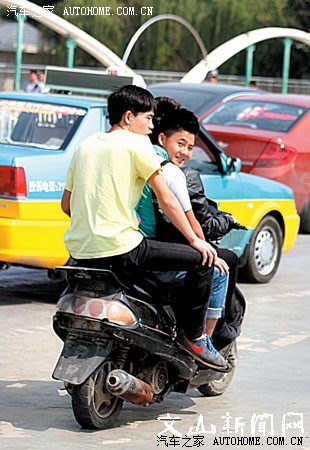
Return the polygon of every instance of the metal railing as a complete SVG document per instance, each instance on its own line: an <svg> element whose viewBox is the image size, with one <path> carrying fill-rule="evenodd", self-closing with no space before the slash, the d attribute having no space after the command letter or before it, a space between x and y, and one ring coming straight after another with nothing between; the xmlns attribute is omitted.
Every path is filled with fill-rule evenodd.
<svg viewBox="0 0 310 450"><path fill-rule="evenodd" d="M135 71L143 77L147 84L166 82L179 82L186 72L157 71L137 70ZM0 91L13 91L14 89L15 64L10 64L0 63ZM282 85L282 78L262 77L254 77L251 78L256 82L258 88L264 89L271 92L281 93ZM288 93L310 95L310 79L289 79L288 88ZM224 84L245 85L245 76L238 76L219 74L219 82ZM22 66L22 76L21 85L27 78L27 76L30 69L40 70L44 70L46 67L35 65L25 65ZM98 70L102 70L102 68L98 68ZM90 69L95 70L95 68Z"/></svg>

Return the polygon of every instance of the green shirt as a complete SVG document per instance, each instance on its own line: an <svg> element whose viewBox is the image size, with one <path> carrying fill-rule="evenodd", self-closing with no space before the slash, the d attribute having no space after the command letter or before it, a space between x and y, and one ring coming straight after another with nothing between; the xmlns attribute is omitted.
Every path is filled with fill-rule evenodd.
<svg viewBox="0 0 310 450"><path fill-rule="evenodd" d="M147 182L144 187L142 195L136 209L137 214L139 222L139 229L144 236L150 238L156 238L156 223L154 210L153 203L153 195L151 186ZM160 161L169 159L166 151L160 146L154 145L154 148L158 156Z"/></svg>

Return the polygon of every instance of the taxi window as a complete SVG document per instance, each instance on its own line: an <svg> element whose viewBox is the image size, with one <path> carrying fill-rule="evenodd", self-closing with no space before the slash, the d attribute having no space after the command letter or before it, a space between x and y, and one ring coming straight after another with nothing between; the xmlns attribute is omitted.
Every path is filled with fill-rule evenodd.
<svg viewBox="0 0 310 450"><path fill-rule="evenodd" d="M19 145L35 147L52 150L62 149L64 145L71 137L88 110L82 108L60 105L27 101L20 101L0 99L0 142L15 145Z"/></svg>
<svg viewBox="0 0 310 450"><path fill-rule="evenodd" d="M200 136L200 134L198 134L195 141L195 144L191 158L185 165L191 167L196 170L197 170L202 174L210 174L219 173L218 165L216 159L214 155L207 145Z"/></svg>
<svg viewBox="0 0 310 450"><path fill-rule="evenodd" d="M203 124L208 124L230 126L235 126L253 129L260 129L274 131L285 132L289 131L305 112L305 108L298 106L287 104L272 102L249 100L230 101L224 104L203 120Z"/></svg>
<svg viewBox="0 0 310 450"><path fill-rule="evenodd" d="M190 110L195 112L200 111L201 108L204 108L204 110L208 110L212 106L216 104L219 100L218 94L210 92L197 91L189 89L173 89L173 87L162 87L160 86L156 87L154 86L149 89L155 97L160 96L165 96L171 97L178 101L184 107Z"/></svg>

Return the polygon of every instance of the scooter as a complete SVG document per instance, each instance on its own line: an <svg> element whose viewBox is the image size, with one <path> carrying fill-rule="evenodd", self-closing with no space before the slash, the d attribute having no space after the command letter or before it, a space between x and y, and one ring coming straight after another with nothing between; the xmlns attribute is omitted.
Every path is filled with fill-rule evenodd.
<svg viewBox="0 0 310 450"><path fill-rule="evenodd" d="M231 382L236 366L236 340L231 342L219 351L228 360L228 368L224 371L210 369L197 363L191 356L179 349L176 343L177 329L171 294L151 278L133 282L120 280L118 275L109 270L93 269L74 266L64 266L56 269L65 274L68 284L57 305L53 320L54 331L64 342L63 349L53 373L54 379L63 381L66 389L71 396L74 415L81 427L105 429L114 426L124 401L146 406L162 401L172 391L185 393L192 388L197 388L205 396L221 395Z"/></svg>

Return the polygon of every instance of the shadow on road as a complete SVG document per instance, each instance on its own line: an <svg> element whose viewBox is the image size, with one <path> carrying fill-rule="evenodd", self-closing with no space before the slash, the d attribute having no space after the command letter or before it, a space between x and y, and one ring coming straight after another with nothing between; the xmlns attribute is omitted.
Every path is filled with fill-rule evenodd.
<svg viewBox="0 0 310 450"><path fill-rule="evenodd" d="M14 434L18 433L22 437L27 437L27 430L42 432L51 429L65 430L78 433L89 433L101 430L85 430L80 428L74 417L71 407L71 400L69 395L62 389L63 383L52 381L17 380L19 381L0 381L0 435L4 436L14 426ZM188 416L191 412L185 409L193 406L194 402L189 395L172 393L165 401L164 410L162 404L158 404L152 405L147 408L125 403L119 417L115 422L115 427L121 427L137 421L140 423L144 421L156 420L158 416L169 413L172 415L184 415ZM193 396L195 396L196 390L192 390ZM193 410L192 414L197 415ZM27 412L25 415L25 406Z"/></svg>
<svg viewBox="0 0 310 450"><path fill-rule="evenodd" d="M28 303L33 301L48 302L56 303L64 287L64 283L57 282L49 279L45 270L12 267L5 271L0 271L0 304L15 304Z"/></svg>

